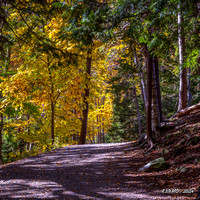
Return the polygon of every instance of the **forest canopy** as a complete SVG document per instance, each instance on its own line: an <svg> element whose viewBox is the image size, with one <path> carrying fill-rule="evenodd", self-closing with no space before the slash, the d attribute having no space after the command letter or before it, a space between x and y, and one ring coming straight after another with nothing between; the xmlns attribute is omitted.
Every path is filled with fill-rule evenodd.
<svg viewBox="0 0 200 200"><path fill-rule="evenodd" d="M161 124L176 113L192 105L199 103L200 93L199 38L199 11L200 3L196 0L99 0L1 0L0 15L0 129L0 163L4 163L68 144L80 144L131 141L142 138L147 135L148 146L152 147L161 133Z"/></svg>

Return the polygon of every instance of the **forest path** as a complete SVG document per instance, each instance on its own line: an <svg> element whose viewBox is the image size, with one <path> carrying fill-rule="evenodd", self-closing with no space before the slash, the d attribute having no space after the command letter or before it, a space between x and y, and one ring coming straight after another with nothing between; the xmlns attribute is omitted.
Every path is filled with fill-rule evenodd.
<svg viewBox="0 0 200 200"><path fill-rule="evenodd" d="M169 197L163 195L161 191L157 191L156 195L150 193L145 190L148 186L144 179L149 178L144 174L138 174L138 170L144 162L142 159L133 158L133 155L137 153L137 148L131 143L122 143L118 144L102 144L69 146L36 156L17 161L13 163L0 167L0 199L35 199L76 200L81 199L100 200L109 199L107 200L154 199L170 199ZM161 194L162 198L159 198Z"/></svg>

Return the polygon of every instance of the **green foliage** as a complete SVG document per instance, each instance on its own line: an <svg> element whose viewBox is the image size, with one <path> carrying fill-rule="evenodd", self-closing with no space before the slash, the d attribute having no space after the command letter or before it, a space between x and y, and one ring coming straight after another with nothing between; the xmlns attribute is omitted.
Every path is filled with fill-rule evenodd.
<svg viewBox="0 0 200 200"><path fill-rule="evenodd" d="M93 98L89 99L89 109L93 111L88 124L90 132L98 132L102 123L94 126L96 118L105 119L106 112L110 117L110 113L113 108L113 119L109 134L105 135L105 142L118 142L134 140L139 137L138 132L137 111L134 99L133 89L136 88L136 90L143 129L145 129L145 111L141 88L141 70L146 66L144 45L154 56L158 56L163 113L166 118L170 117L177 111L179 80L177 6L178 0L154 0L150 1L136 0L98 1L75 0L71 1L58 1L35 0L31 1L11 1L7 4L2 4L0 12L2 23L2 30L0 35L1 47L0 56L1 74L1 92L0 96L1 112L4 116L2 153L4 162L10 162L23 157L59 147L67 143L77 143L82 117L83 96L86 83L90 86L93 97L103 96L101 92L105 89L110 95L108 99L114 101L107 111L103 104L101 109L95 108ZM183 21L185 36L185 44L184 67L191 68L191 86L192 104L198 103L200 94L199 87L200 79L198 70L199 66L198 29L198 15L197 0L191 1L182 1ZM85 70L87 53L87 49L91 49L92 62L93 66L90 79L86 80ZM55 133L55 142L52 146L51 135L51 124L52 104L54 109ZM107 81L112 84L112 88L106 88ZM100 63L101 57L106 61ZM107 80L112 76L111 83Z"/></svg>
<svg viewBox="0 0 200 200"><path fill-rule="evenodd" d="M188 55L186 60L184 64L185 67L195 68L199 67L198 58L199 60L199 50L200 49L196 48L194 49L191 51L190 51L189 55Z"/></svg>
<svg viewBox="0 0 200 200"><path fill-rule="evenodd" d="M106 139L108 141L114 141L118 142L136 140L139 136L138 124L137 117L137 112L133 92L133 88L138 85L137 80L134 80L133 74L137 74L137 70L135 66L129 60L133 59L130 58L131 54L130 50L123 53L120 58L117 62L115 70L118 72L111 80L112 85L111 90L113 93L114 99L113 103L113 107L114 111L113 112L114 116L113 119L112 126ZM144 114L143 109L144 105L141 98L139 96L139 105L142 117Z"/></svg>
<svg viewBox="0 0 200 200"><path fill-rule="evenodd" d="M5 107L4 114L8 116L16 116L18 113L16 109L10 105L9 105Z"/></svg>
<svg viewBox="0 0 200 200"><path fill-rule="evenodd" d="M2 153L3 161L4 163L11 162L12 162L19 159L23 157L22 154L22 153L24 150L25 144L23 140L18 138L17 137L13 135L13 131L16 132L15 130L9 129L7 133L5 134L4 135L3 140Z"/></svg>
<svg viewBox="0 0 200 200"><path fill-rule="evenodd" d="M23 113L27 113L31 115L36 118L37 117L40 115L39 106L30 102L24 102L23 105Z"/></svg>

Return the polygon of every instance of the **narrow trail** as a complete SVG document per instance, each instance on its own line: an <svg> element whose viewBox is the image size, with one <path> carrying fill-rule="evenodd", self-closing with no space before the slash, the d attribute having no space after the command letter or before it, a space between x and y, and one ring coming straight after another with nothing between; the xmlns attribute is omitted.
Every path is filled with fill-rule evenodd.
<svg viewBox="0 0 200 200"><path fill-rule="evenodd" d="M34 199L77 200L81 199L100 200L113 200L152 199L172 199L166 196L163 196L162 191L158 191L157 196L150 195L143 187L146 183L142 183L142 177L134 177L130 175L130 171L138 172L135 166L141 166L141 160L134 160L134 166L133 163L133 158L130 154L126 154L126 152L136 150L131 143L122 143L120 144L107 144L70 146L52 151L47 153L18 161L7 165L0 168L0 199ZM160 194L163 198L159 197Z"/></svg>

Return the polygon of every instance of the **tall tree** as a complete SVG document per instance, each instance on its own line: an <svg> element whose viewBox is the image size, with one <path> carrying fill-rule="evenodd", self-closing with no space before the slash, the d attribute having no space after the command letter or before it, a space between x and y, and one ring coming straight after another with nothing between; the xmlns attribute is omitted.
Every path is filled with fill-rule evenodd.
<svg viewBox="0 0 200 200"><path fill-rule="evenodd" d="M9 37L5 34L5 31L6 23L8 15L7 6L8 2L4 0L1 0L0 3L0 76L5 76L6 72L7 74L7 69L9 65L10 61L10 44L9 46L10 41ZM2 139L4 120L3 111L1 111L0 114L0 164L2 164ZM2 91L0 91L0 101L1 101L3 97L2 95Z"/></svg>
<svg viewBox="0 0 200 200"><path fill-rule="evenodd" d="M147 96L146 86L145 82L146 84L145 80L146 82L144 74L143 67L142 68L140 73L141 83L141 95L142 95L145 107L146 107L147 103Z"/></svg>
<svg viewBox="0 0 200 200"><path fill-rule="evenodd" d="M153 68L153 60L152 56L148 50L146 45L144 45L145 47L146 52L146 56L147 74L147 98L146 115L146 131L148 143L150 146L151 149L153 147L155 142L153 137L152 126L152 86Z"/></svg>
<svg viewBox="0 0 200 200"><path fill-rule="evenodd" d="M159 132L158 128L160 125L160 113L158 97L158 88L156 76L156 59L154 56L152 59L153 66L152 67L152 126L153 134L156 138L157 137L159 136Z"/></svg>
<svg viewBox="0 0 200 200"><path fill-rule="evenodd" d="M1 114L0 119L1 119L0 126L0 166L3 162L2 157L2 140L3 126L3 122L4 124L3 118L3 114Z"/></svg>
<svg viewBox="0 0 200 200"><path fill-rule="evenodd" d="M106 20L105 16L107 11L107 4L103 2L97 0L93 1L88 1L76 0L71 2L71 4L66 6L66 11L68 14L67 19L70 26L67 29L68 35L71 39L71 41L77 44L77 48L85 54L86 62L85 67L86 65L85 76L85 88L83 96L83 103L82 122L79 143L84 144L86 140L87 130L88 113L90 88L89 83L91 73L92 61L93 46L96 39L100 39L97 37L100 35L102 36L103 31L105 28L105 24ZM68 30L70 30L70 35Z"/></svg>
<svg viewBox="0 0 200 200"><path fill-rule="evenodd" d="M197 88L197 92L199 97L200 96L199 92L200 94L200 83L198 83ZM198 67L198 72L197 73L200 78L200 67ZM198 62L200 65L200 58L199 56Z"/></svg>
<svg viewBox="0 0 200 200"><path fill-rule="evenodd" d="M184 20L182 12L182 0L179 0L178 7L178 37L179 55L179 59L180 73L179 98L178 111L187 107L187 69L184 65L185 51L185 42L184 29L184 25L183 27Z"/></svg>
<svg viewBox="0 0 200 200"><path fill-rule="evenodd" d="M83 100L85 105L84 105L85 107L82 112L83 117L82 120L81 130L80 135L79 144L85 144L87 131L88 114L89 108L89 104L88 99L89 101L89 95L90 91L89 84L91 73L91 68L92 58L92 54L91 56L92 51L89 47L87 53L87 64L86 68L87 66L85 77L86 77L85 81L86 83L85 87Z"/></svg>
<svg viewBox="0 0 200 200"><path fill-rule="evenodd" d="M159 109L160 123L163 121L163 116L162 107L161 94L160 83L159 72L158 59L156 55L154 58L154 64L155 76L157 88L157 96Z"/></svg>

